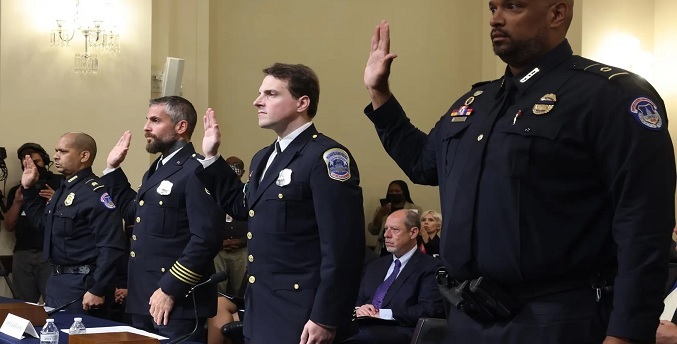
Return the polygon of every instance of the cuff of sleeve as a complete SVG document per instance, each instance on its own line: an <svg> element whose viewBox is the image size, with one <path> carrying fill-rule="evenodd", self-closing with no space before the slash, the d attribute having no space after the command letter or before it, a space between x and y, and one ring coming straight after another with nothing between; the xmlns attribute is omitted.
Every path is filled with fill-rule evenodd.
<svg viewBox="0 0 677 344"><path fill-rule="evenodd" d="M655 340L656 330L659 324L658 317L649 317L636 315L630 316L626 316L615 314L612 311L607 331L607 335L622 338L626 338L643 343L646 342L652 342ZM630 321L621 321L620 318L627 319L633 319Z"/></svg>
<svg viewBox="0 0 677 344"><path fill-rule="evenodd" d="M30 188L31 189L26 189L22 187L22 192L23 196L27 198L31 198L38 197L39 193L40 190L34 187Z"/></svg>
<svg viewBox="0 0 677 344"><path fill-rule="evenodd" d="M104 297L105 293L105 287L101 286L95 285L87 291L94 295L100 297Z"/></svg>
<svg viewBox="0 0 677 344"><path fill-rule="evenodd" d="M380 309L379 312L379 317L382 319L389 320L393 320L393 314L392 309Z"/></svg>
<svg viewBox="0 0 677 344"><path fill-rule="evenodd" d="M187 268L177 261L170 269L168 274L165 274L159 282L159 287L166 293L174 297L179 297L180 295L184 295L195 285L200 282L202 275L194 272Z"/></svg>
<svg viewBox="0 0 677 344"><path fill-rule="evenodd" d="M364 114L372 121L377 128L384 127L393 123L393 116L397 116L397 114L403 114L404 112L401 106L393 94L382 106L381 105L378 109L374 110L372 104L367 105L364 110Z"/></svg>
<svg viewBox="0 0 677 344"><path fill-rule="evenodd" d="M220 153L217 153L216 155L209 158L201 159L197 159L202 165L205 169L210 166L221 156Z"/></svg>
<svg viewBox="0 0 677 344"><path fill-rule="evenodd" d="M116 168L107 168L103 170L103 175L106 175L120 168L118 167Z"/></svg>

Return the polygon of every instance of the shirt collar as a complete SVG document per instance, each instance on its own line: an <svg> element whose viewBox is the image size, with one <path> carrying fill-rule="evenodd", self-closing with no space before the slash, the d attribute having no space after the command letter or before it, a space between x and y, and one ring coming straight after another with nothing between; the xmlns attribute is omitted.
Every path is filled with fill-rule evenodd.
<svg viewBox="0 0 677 344"><path fill-rule="evenodd" d="M399 259L401 263L401 267L403 268L413 255L414 253L418 248L418 247L416 244L412 249L400 257L398 258L394 255L392 255L393 261L396 259Z"/></svg>
<svg viewBox="0 0 677 344"><path fill-rule="evenodd" d="M298 128L283 138L278 137L277 142L279 142L281 152L282 151L284 151L295 138L299 136L299 135L313 124L312 122L308 122Z"/></svg>
<svg viewBox="0 0 677 344"><path fill-rule="evenodd" d="M171 150L172 152L166 157L161 157L162 164L165 165L169 162L169 160L173 157L184 147L188 144L188 142L181 140L180 140L176 142L174 146Z"/></svg>

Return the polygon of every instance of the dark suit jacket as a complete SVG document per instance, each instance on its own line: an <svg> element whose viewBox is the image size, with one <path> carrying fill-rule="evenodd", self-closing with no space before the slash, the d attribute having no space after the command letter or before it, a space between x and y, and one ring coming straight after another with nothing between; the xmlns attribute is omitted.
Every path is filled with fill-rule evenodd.
<svg viewBox="0 0 677 344"><path fill-rule="evenodd" d="M383 301L381 308L392 309L393 316L401 326L414 328L419 318L424 317L434 317L441 318L445 316L441 296L439 292L435 276L436 270L443 264L440 260L427 255L416 249L409 261L388 290ZM384 280L393 259L391 254L378 259L370 264L362 280L356 306L361 306L365 304L371 304L375 291Z"/></svg>
<svg viewBox="0 0 677 344"><path fill-rule="evenodd" d="M250 255L248 260L249 284L246 291L246 315L244 321L244 332L251 344L267 343L298 343L303 327L308 320L342 329L349 324L360 280L364 248L364 218L362 194L357 166L347 149L331 139L318 133L312 125L301 133L271 164L260 183L259 179L274 146L265 147L253 157L248 183L245 188L222 158L203 171L204 181L214 184L218 201L234 218L249 218L248 251ZM278 178L283 170L291 171L290 179Z"/></svg>
<svg viewBox="0 0 677 344"><path fill-rule="evenodd" d="M132 189L122 169L117 169L102 178L127 223L134 223L129 263L127 312L134 314L149 314L148 300L158 288L175 298L174 308L170 316L169 327L172 319L191 319L195 317L192 297L184 297L191 287L206 280L215 272L213 259L221 247L221 231L225 226L225 216L196 174L202 168L191 143L181 149L170 161L149 176L157 164L157 159L144 176L138 194ZM216 285L206 285L195 291L198 315L202 317L212 317L216 311Z"/></svg>

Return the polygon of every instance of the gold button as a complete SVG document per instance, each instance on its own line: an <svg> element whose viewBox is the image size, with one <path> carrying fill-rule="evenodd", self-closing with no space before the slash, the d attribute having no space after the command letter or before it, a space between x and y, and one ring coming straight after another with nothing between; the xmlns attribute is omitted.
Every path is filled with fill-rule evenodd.
<svg viewBox="0 0 677 344"><path fill-rule="evenodd" d="M248 280L250 282L248 283L252 283L252 285L255 281L256 280L254 276L250 276Z"/></svg>
<svg viewBox="0 0 677 344"><path fill-rule="evenodd" d="M482 140L484 136L482 135L484 134L480 134L477 138L477 140L478 142Z"/></svg>
<svg viewBox="0 0 677 344"><path fill-rule="evenodd" d="M162 269L161 267L161 272L165 272L166 271L164 267Z"/></svg>
<svg viewBox="0 0 677 344"><path fill-rule="evenodd" d="M142 200L139 201L139 206L143 206L144 205L144 201Z"/></svg>
<svg viewBox="0 0 677 344"><path fill-rule="evenodd" d="M163 201L160 201L159 204L161 207L163 205Z"/></svg>
<svg viewBox="0 0 677 344"><path fill-rule="evenodd" d="M140 223L141 220L140 217L137 217L136 220L137 223Z"/></svg>
<svg viewBox="0 0 677 344"><path fill-rule="evenodd" d="M315 134L311 137L313 138L317 138L318 136L319 135Z"/></svg>
<svg viewBox="0 0 677 344"><path fill-rule="evenodd" d="M137 239L136 235L132 235L132 240L136 241Z"/></svg>
<svg viewBox="0 0 677 344"><path fill-rule="evenodd" d="M278 198L281 199L284 197L283 194L279 193L281 194L278 194Z"/></svg>
<svg viewBox="0 0 677 344"><path fill-rule="evenodd" d="M132 251L131 250L130 255L133 259L135 257L135 253L136 252Z"/></svg>
<svg viewBox="0 0 677 344"><path fill-rule="evenodd" d="M192 157L196 157L196 154L192 154Z"/></svg>
<svg viewBox="0 0 677 344"><path fill-rule="evenodd" d="M252 233L250 232L247 233L247 238L251 240L252 238Z"/></svg>
<svg viewBox="0 0 677 344"><path fill-rule="evenodd" d="M254 210L249 210L249 215L250 217L254 217L255 213Z"/></svg>
<svg viewBox="0 0 677 344"><path fill-rule="evenodd" d="M248 257L248 261L251 262L255 261L254 260L254 259L253 255L249 255Z"/></svg>
<svg viewBox="0 0 677 344"><path fill-rule="evenodd" d="M294 284L294 289L297 290L299 289L299 284Z"/></svg>

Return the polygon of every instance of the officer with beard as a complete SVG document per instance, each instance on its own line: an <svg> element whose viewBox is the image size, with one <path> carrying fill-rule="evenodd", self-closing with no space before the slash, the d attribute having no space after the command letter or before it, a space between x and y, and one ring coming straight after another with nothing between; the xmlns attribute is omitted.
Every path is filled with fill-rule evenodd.
<svg viewBox="0 0 677 344"><path fill-rule="evenodd" d="M192 287L207 280L215 272L213 259L221 247L221 231L225 226L225 215L195 174L203 169L190 139L198 119L193 105L186 99L176 96L169 96L151 100L144 129L147 142L146 149L149 153L161 153L144 175L138 191L132 189L120 165L124 161L131 139L131 133L127 130L109 154L103 179L109 187L112 196L127 223L134 223L129 263L127 313L132 313L133 326L171 338L176 338L197 329L190 341L202 341L206 319L216 314L217 294L216 285L207 285L195 291L196 309L191 298L184 297ZM200 321L196 328L195 313Z"/></svg>

